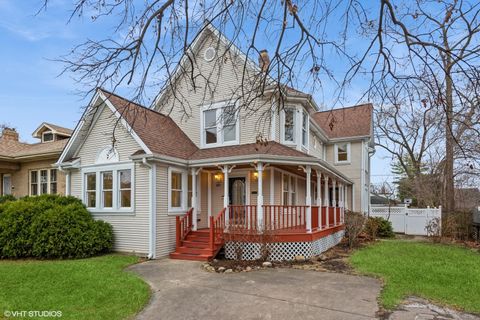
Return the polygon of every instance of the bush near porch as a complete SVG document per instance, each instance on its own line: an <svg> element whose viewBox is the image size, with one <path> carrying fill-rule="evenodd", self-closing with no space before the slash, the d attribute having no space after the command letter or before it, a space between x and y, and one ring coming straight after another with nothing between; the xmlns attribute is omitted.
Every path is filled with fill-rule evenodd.
<svg viewBox="0 0 480 320"><path fill-rule="evenodd" d="M60 311L62 316L55 318L62 319L130 319L143 308L148 301L150 296L149 286L135 274L123 270L129 265L139 262L139 257L114 254L86 259L41 261L35 260L6 260L0 261L0 301L1 319L6 311L26 310L31 311Z"/></svg>
<svg viewBox="0 0 480 320"><path fill-rule="evenodd" d="M462 309L468 312L480 313L480 274L479 270L480 262L480 254L471 250L451 245L445 245L420 242L393 240L384 240L355 252L350 259L351 264L358 270L364 273L381 277L386 282L381 295L381 301L386 309L392 309L408 296L416 296Z"/></svg>
<svg viewBox="0 0 480 320"><path fill-rule="evenodd" d="M0 258L26 258L30 257L37 258L83 258L109 252L113 245L113 231L110 225L102 221L95 221L80 200L73 197L68 197L49 195L34 197L27 197L14 201L8 201L0 205Z"/></svg>

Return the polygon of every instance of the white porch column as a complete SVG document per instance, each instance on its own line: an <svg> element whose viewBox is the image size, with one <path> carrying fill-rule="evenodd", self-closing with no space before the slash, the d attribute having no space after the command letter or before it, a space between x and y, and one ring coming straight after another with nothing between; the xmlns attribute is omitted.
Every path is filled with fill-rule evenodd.
<svg viewBox="0 0 480 320"><path fill-rule="evenodd" d="M337 224L337 217L336 213L337 209L336 192L336 182L335 178L332 182L332 207L334 207L334 226L338 225Z"/></svg>
<svg viewBox="0 0 480 320"><path fill-rule="evenodd" d="M212 203L211 199L212 195L212 173L209 171L207 175L207 200L208 222L208 227L210 227L210 217L212 214Z"/></svg>
<svg viewBox="0 0 480 320"><path fill-rule="evenodd" d="M344 191L345 195L344 197L345 205L345 209L348 210L349 210L348 199L348 187L346 184L344 187Z"/></svg>
<svg viewBox="0 0 480 320"><path fill-rule="evenodd" d="M306 177L306 200L305 200L307 208L306 215L306 228L308 233L312 233L312 224L311 207L312 203L311 194L311 166L307 165L305 169Z"/></svg>
<svg viewBox="0 0 480 320"><path fill-rule="evenodd" d="M329 180L328 176L325 176L324 179L324 205L326 208L326 223L327 229L330 225L329 210L330 205L329 200L329 188L328 186Z"/></svg>
<svg viewBox="0 0 480 320"><path fill-rule="evenodd" d="M195 231L197 230L198 216L197 194L198 189L197 182L197 175L200 171L201 169L192 168L191 170L192 182L192 190L191 203L193 210L192 222L193 224L193 230Z"/></svg>
<svg viewBox="0 0 480 320"><path fill-rule="evenodd" d="M343 223L343 219L344 201L344 195L343 191L344 191L342 183L339 183L339 196L340 214L340 223Z"/></svg>
<svg viewBox="0 0 480 320"><path fill-rule="evenodd" d="M229 204L229 177L229 173L231 169L229 169L228 165L225 165L222 170L224 177L224 201L223 205L226 210L225 213L225 223L228 227L229 221L229 212L228 208Z"/></svg>
<svg viewBox="0 0 480 320"><path fill-rule="evenodd" d="M316 205L320 207L322 206L321 189L321 172L318 170L316 170L316 175L317 179L316 183L317 193ZM320 208L319 213L321 210Z"/></svg>
<svg viewBox="0 0 480 320"><path fill-rule="evenodd" d="M65 194L66 196L70 196L71 194L71 173L70 171L66 171L66 189Z"/></svg>
<svg viewBox="0 0 480 320"><path fill-rule="evenodd" d="M263 230L263 176L263 172L264 168L263 163L259 162L256 166L257 172L258 172L258 176L257 183L258 181L257 202L257 225L259 230Z"/></svg>

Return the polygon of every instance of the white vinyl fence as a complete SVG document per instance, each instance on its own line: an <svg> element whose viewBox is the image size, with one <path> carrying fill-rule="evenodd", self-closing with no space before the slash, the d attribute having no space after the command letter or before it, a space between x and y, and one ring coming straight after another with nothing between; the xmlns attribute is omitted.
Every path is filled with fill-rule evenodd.
<svg viewBox="0 0 480 320"><path fill-rule="evenodd" d="M382 217L392 222L392 226L395 233L403 233L409 235L427 235L426 227L432 219L439 218L441 223L441 207L437 208L411 208L406 207L370 207L370 216L377 217Z"/></svg>

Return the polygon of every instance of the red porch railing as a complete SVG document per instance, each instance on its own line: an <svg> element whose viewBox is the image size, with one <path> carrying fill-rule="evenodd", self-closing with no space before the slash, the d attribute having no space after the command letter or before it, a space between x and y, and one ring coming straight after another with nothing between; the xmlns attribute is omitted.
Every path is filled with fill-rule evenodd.
<svg viewBox="0 0 480 320"><path fill-rule="evenodd" d="M333 207L328 207L328 215L329 213L328 218L329 220L328 221L329 227L333 227L334 225L334 219L335 211L334 213L335 208Z"/></svg>
<svg viewBox="0 0 480 320"><path fill-rule="evenodd" d="M209 242L210 248L211 250L215 250L217 245L222 244L225 227L225 218L226 208L223 208L220 212L216 217L210 216L210 227Z"/></svg>
<svg viewBox="0 0 480 320"><path fill-rule="evenodd" d="M281 230L306 231L306 214L307 206L294 206L272 205L263 205L263 214L264 224L266 228L273 230Z"/></svg>
<svg viewBox="0 0 480 320"><path fill-rule="evenodd" d="M336 209L336 223L337 225L341 224L341 209L342 208L338 207L334 209Z"/></svg>
<svg viewBox="0 0 480 320"><path fill-rule="evenodd" d="M320 215L320 211L318 206L312 206L311 209L312 227L312 229L316 229L320 227L319 223Z"/></svg>
<svg viewBox="0 0 480 320"><path fill-rule="evenodd" d="M178 248L180 247L182 242L190 231L192 230L193 222L192 217L193 219L193 208L191 208L183 217L177 216L176 219L176 247Z"/></svg>
<svg viewBox="0 0 480 320"><path fill-rule="evenodd" d="M256 229L257 225L257 205L231 205L228 210L229 214L229 226L237 228L252 229Z"/></svg>
<svg viewBox="0 0 480 320"><path fill-rule="evenodd" d="M323 206L321 209L321 228L324 229L327 227L327 211L328 207Z"/></svg>

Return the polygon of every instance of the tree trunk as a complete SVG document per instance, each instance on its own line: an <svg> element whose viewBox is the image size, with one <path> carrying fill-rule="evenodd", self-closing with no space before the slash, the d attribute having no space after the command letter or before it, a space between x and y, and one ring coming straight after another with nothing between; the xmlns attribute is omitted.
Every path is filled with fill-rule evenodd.
<svg viewBox="0 0 480 320"><path fill-rule="evenodd" d="M454 145L455 141L453 135L453 85L450 73L448 68L446 68L446 98L445 109L446 115L445 130L446 132L445 149L446 147L444 176L445 180L444 193L444 206L447 213L453 212L455 208L454 187Z"/></svg>

